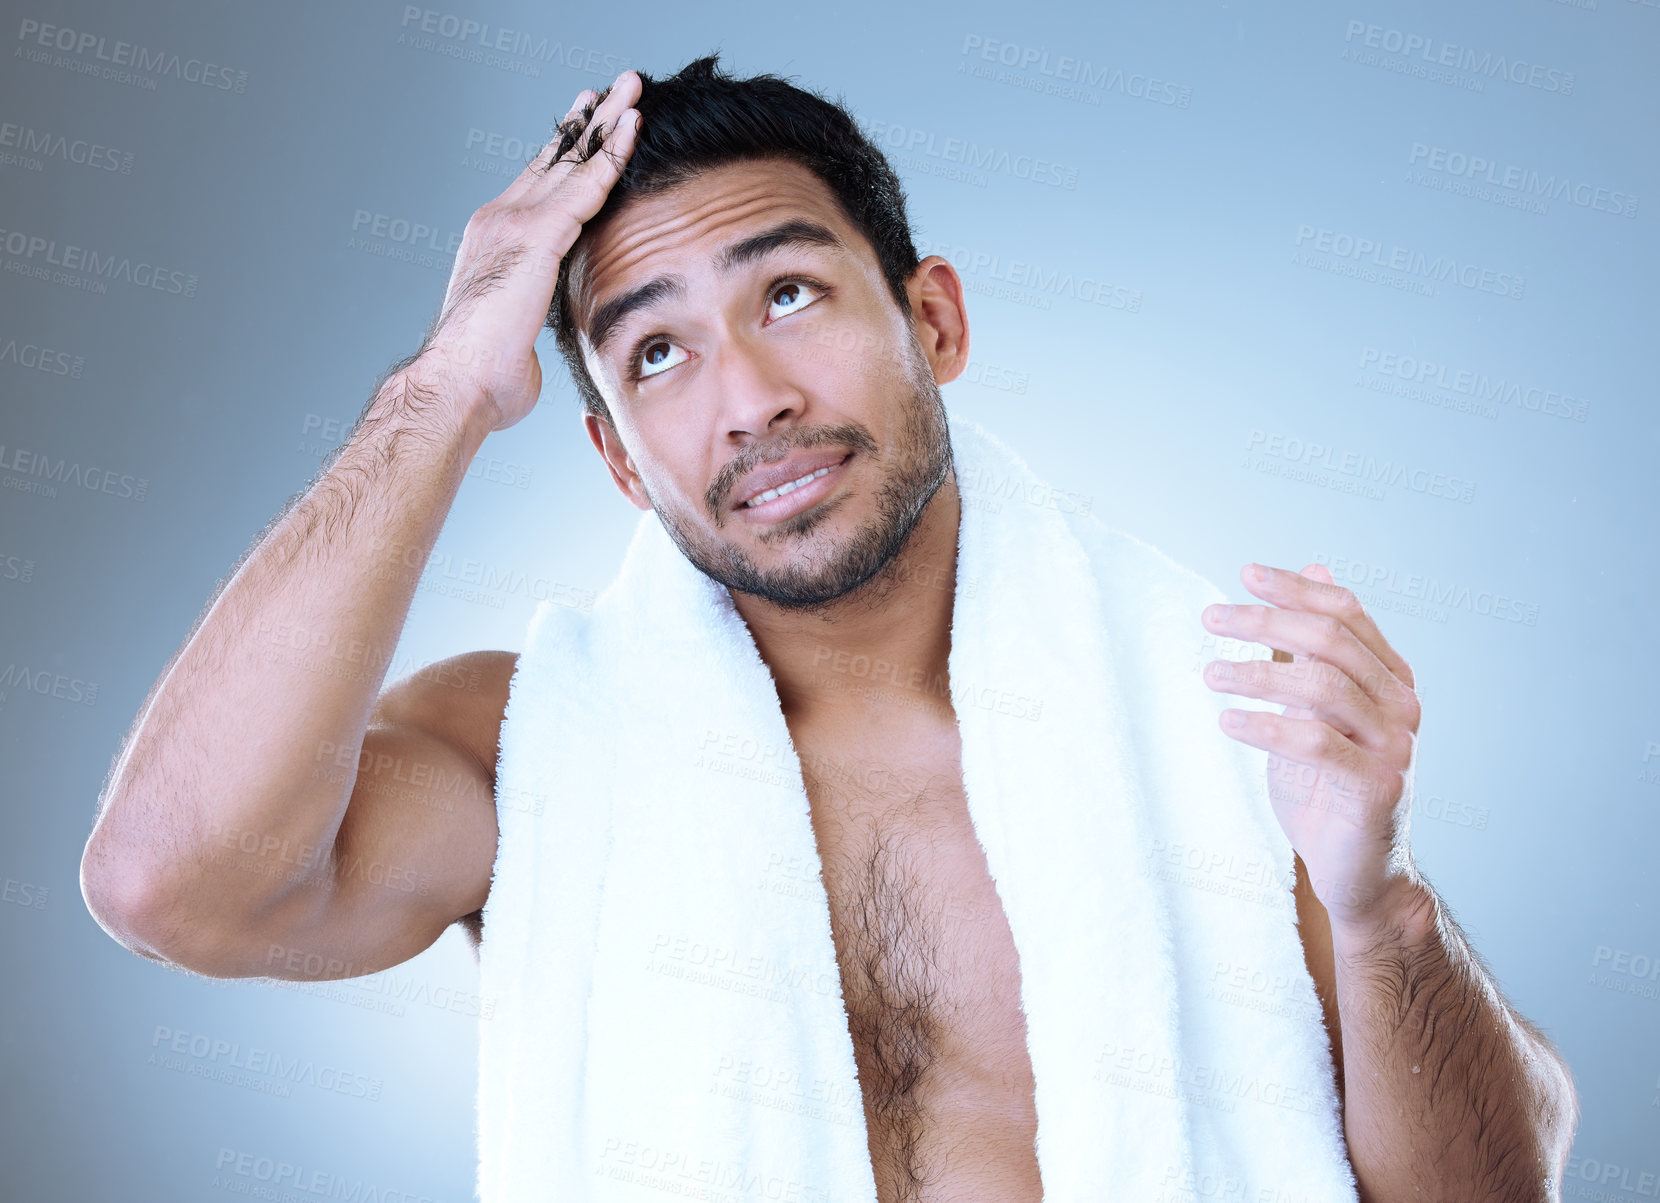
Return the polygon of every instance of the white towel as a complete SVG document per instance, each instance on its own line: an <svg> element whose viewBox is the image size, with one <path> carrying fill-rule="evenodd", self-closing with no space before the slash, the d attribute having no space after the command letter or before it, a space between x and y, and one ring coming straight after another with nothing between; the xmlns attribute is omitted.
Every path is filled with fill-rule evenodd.
<svg viewBox="0 0 1660 1203"><path fill-rule="evenodd" d="M650 512L642 516L619 575L587 614L543 602L533 617L512 683L497 766L500 839L480 948L481 992L495 1009L480 1025L478 1192L483 1203L694 1199L876 1202L865 1120L807 795L772 677L728 592L691 566ZM1339 1122L1328 1039L1295 929L1290 849L1267 802L1263 755L1223 735L1218 710L1259 704L1210 691L1198 670L1214 654L1199 612L1223 592L1145 543L1077 512L1076 497L1048 488L1004 444L957 415L950 430L963 505L949 670L968 808L1015 939L1034 1078L1039 1166L1048 1200L1342 1203L1356 1198Z"/></svg>

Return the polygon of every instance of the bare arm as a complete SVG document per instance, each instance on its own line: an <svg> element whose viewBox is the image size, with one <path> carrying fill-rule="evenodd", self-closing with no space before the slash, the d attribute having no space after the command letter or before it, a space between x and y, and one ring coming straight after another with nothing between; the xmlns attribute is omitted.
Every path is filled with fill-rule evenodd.
<svg viewBox="0 0 1660 1203"><path fill-rule="evenodd" d="M129 946L207 972L238 969L233 934L306 925L332 877L334 840L344 820L370 715L411 603L418 575L487 426L427 397L395 372L377 394L327 470L247 555L156 686L115 765L83 862L83 889L95 915ZM456 888L437 863L426 865L435 882L431 903L448 903Z"/></svg>
<svg viewBox="0 0 1660 1203"><path fill-rule="evenodd" d="M1571 1078L1562 1059L1542 1034L1509 1005L1434 891L1421 882L1388 918L1355 930L1334 929L1335 966L1345 1073L1345 1130L1362 1197L1368 1203L1433 1199L1535 1203L1558 1200L1579 1111Z"/></svg>
<svg viewBox="0 0 1660 1203"><path fill-rule="evenodd" d="M1280 716L1260 709L1223 711L1222 730L1268 752L1269 797L1298 860L1297 904L1305 951L1334 1041L1351 1162L1365 1203L1435 1200L1522 1203L1558 1199L1578 1113L1568 1068L1543 1035L1512 1009L1414 863L1409 835L1420 706L1411 667L1386 640L1351 590L1337 586L1323 566L1309 565L1299 573L1248 564L1241 582L1269 605L1209 606L1201 619L1214 632L1265 643L1278 652L1274 659L1211 663L1206 680L1216 689L1285 704Z"/></svg>
<svg viewBox="0 0 1660 1203"><path fill-rule="evenodd" d="M330 874L316 883L309 902L275 918L265 929L227 932L202 962L247 975L304 980L337 979L371 973L399 964L429 947L453 921L474 926L487 898L498 837L494 794L496 749L516 654L487 650L464 654L439 662L388 687L375 705L359 756L332 755L312 770L315 777L355 780L343 822L333 844ZM263 853L261 870L287 872L282 850ZM220 847L241 845L228 832L220 837Z"/></svg>
<svg viewBox="0 0 1660 1203"><path fill-rule="evenodd" d="M494 851L495 811L478 803L493 788L494 752L510 665L499 652L440 662L378 698L418 580L473 455L489 432L513 425L535 406L542 380L533 344L548 313L560 261L613 187L633 145L639 76L625 71L604 97L581 92L555 140L469 222L442 307L418 352L391 371L321 475L256 540L151 691L112 768L82 863L82 891L92 912L117 939L140 953L218 976L351 976L397 963L426 947L446 925L481 906ZM395 803L381 797L385 766L404 758L426 766ZM591 118L583 157L554 157ZM319 975L304 967L319 956L344 971Z"/></svg>

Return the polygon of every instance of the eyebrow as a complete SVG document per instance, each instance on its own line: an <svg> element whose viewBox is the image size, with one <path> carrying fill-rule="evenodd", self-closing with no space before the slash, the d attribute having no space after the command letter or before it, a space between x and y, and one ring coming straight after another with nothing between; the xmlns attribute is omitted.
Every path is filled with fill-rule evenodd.
<svg viewBox="0 0 1660 1203"><path fill-rule="evenodd" d="M728 245L714 259L716 272L725 273L785 248L827 247L846 250L844 242L827 226L805 219L793 218ZM590 326L589 338L596 354L602 356L626 318L635 313L653 307L668 298L684 296L687 284L683 276L670 274L660 276L604 302L596 308Z"/></svg>

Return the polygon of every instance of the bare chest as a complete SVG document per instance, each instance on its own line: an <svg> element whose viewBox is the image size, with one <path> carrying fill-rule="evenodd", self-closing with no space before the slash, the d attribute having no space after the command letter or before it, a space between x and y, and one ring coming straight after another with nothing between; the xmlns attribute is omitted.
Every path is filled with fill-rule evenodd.
<svg viewBox="0 0 1660 1203"><path fill-rule="evenodd" d="M797 737L831 911L832 928L865 1109L873 1167L881 1202L1042 1198L1035 1155L1036 1118L1017 955L1008 922L967 811L954 722L946 729L876 743L833 736Z"/></svg>

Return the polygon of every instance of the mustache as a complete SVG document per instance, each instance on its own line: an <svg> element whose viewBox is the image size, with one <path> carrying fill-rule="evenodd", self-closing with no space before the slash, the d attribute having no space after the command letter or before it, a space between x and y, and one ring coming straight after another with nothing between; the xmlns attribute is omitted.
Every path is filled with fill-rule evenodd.
<svg viewBox="0 0 1660 1203"><path fill-rule="evenodd" d="M842 447L873 455L879 450L867 428L856 422L844 422L815 428L795 428L765 444L753 443L741 450L719 473L706 492L705 500L711 515L720 520L726 500L741 479L759 466L777 462L796 450L823 447Z"/></svg>

